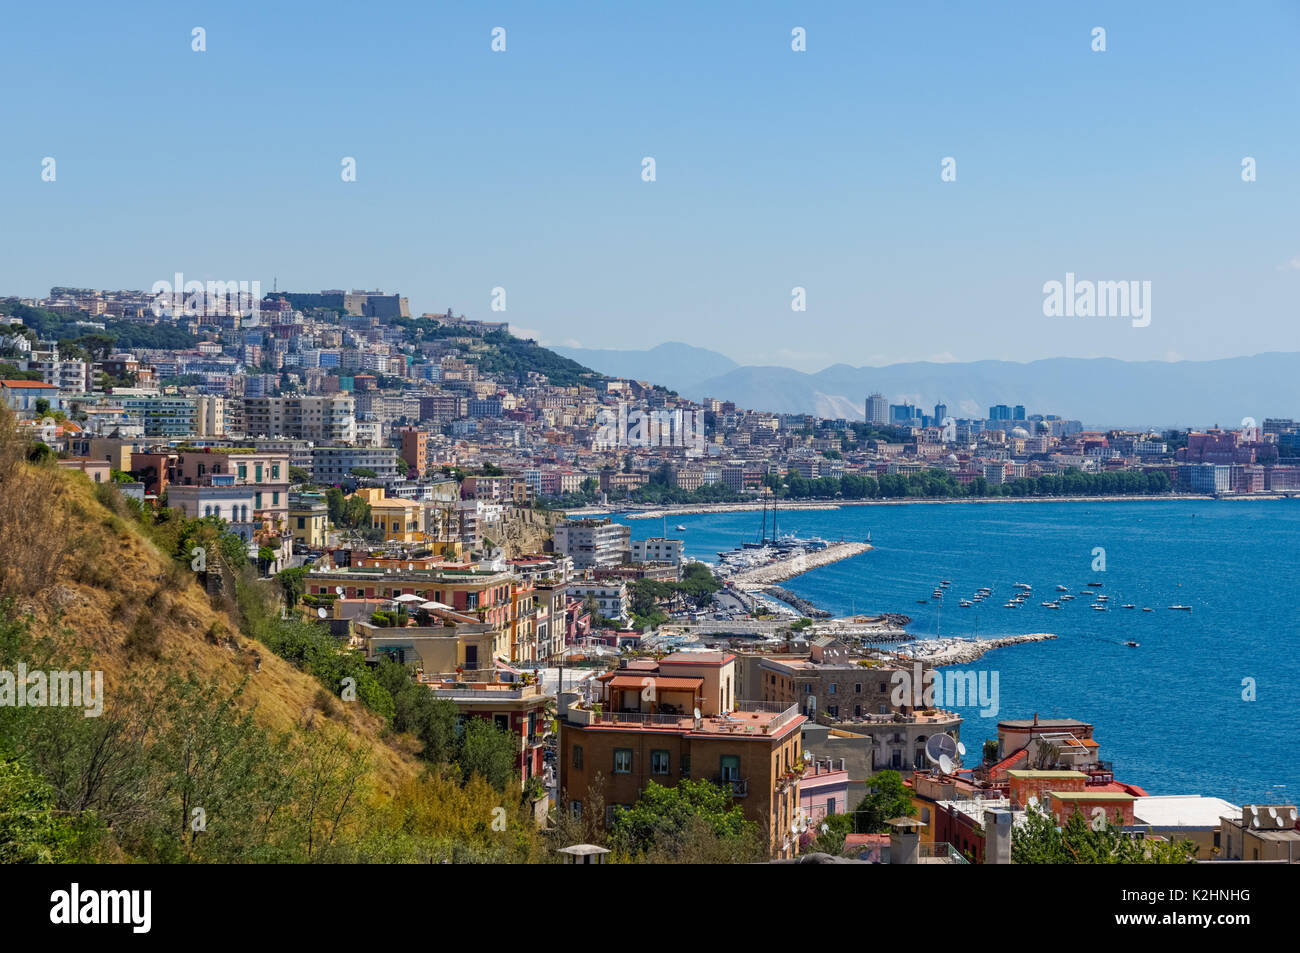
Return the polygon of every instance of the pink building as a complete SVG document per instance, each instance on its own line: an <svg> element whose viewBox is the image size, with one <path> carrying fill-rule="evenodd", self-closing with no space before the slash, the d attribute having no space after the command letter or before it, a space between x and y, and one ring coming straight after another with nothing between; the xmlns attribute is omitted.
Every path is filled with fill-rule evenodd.
<svg viewBox="0 0 1300 953"><path fill-rule="evenodd" d="M847 803L849 780L845 759L817 759L805 773L800 783L800 805L807 816L810 828L820 824L827 815L844 813L852 809Z"/></svg>

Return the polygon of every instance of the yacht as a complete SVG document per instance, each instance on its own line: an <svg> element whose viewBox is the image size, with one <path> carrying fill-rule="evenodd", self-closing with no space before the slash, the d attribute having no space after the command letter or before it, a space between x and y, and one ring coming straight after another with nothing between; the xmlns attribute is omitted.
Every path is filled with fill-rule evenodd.
<svg viewBox="0 0 1300 953"><path fill-rule="evenodd" d="M1059 601L1067 601L1072 600L1076 597L1071 594L1064 594L1059 597Z"/></svg>
<svg viewBox="0 0 1300 953"><path fill-rule="evenodd" d="M1057 592L1069 592L1068 587L1059 584L1055 587Z"/></svg>
<svg viewBox="0 0 1300 953"><path fill-rule="evenodd" d="M1104 583L1100 582L1088 582L1086 586L1093 587L1102 587Z"/></svg>
<svg viewBox="0 0 1300 953"><path fill-rule="evenodd" d="M1128 640L1125 644L1129 647L1138 647L1139 643L1133 640Z"/></svg>
<svg viewBox="0 0 1300 953"><path fill-rule="evenodd" d="M1153 609L1148 607L1145 607L1141 610L1144 612L1150 612L1154 611Z"/></svg>
<svg viewBox="0 0 1300 953"><path fill-rule="evenodd" d="M674 527L674 530L678 532L682 532L686 531L686 526L679 524Z"/></svg>
<svg viewBox="0 0 1300 953"><path fill-rule="evenodd" d="M1019 582L1014 583L1014 588L1020 589L1026 591L1032 591L1032 587L1031 585Z"/></svg>
<svg viewBox="0 0 1300 953"><path fill-rule="evenodd" d="M1106 611L1107 607L1103 604L1095 604L1090 607L1095 611Z"/></svg>
<svg viewBox="0 0 1300 953"><path fill-rule="evenodd" d="M969 600L963 599L958 603L962 607L970 607L973 603Z"/></svg>
<svg viewBox="0 0 1300 953"><path fill-rule="evenodd" d="M1192 607L1184 605L1172 605L1167 608L1172 610L1185 611L1192 612Z"/></svg>
<svg viewBox="0 0 1300 953"><path fill-rule="evenodd" d="M1135 604L1125 604L1124 603L1123 608L1128 609L1134 609L1136 608Z"/></svg>

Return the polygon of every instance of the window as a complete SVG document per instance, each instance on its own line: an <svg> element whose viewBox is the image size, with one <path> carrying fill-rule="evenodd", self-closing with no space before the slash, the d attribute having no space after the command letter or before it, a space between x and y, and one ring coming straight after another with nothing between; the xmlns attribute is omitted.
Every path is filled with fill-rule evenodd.
<svg viewBox="0 0 1300 953"><path fill-rule="evenodd" d="M826 802L826 815L832 815L836 813L837 801L835 797L829 797ZM928 815L928 809L925 809L927 813Z"/></svg>
<svg viewBox="0 0 1300 953"><path fill-rule="evenodd" d="M651 753L651 773L655 775L668 775L670 772L670 758L668 750L653 750Z"/></svg>
<svg viewBox="0 0 1300 953"><path fill-rule="evenodd" d="M631 773L632 767L632 749L615 749L613 755L613 773L618 774L624 774Z"/></svg>
<svg viewBox="0 0 1300 953"><path fill-rule="evenodd" d="M581 745L574 745L572 751L573 762L572 766L577 769L581 769L583 766L583 749Z"/></svg>
<svg viewBox="0 0 1300 953"><path fill-rule="evenodd" d="M862 691L862 687L861 683L855 683L854 689L855 693L860 694Z"/></svg>
<svg viewBox="0 0 1300 953"><path fill-rule="evenodd" d="M831 705L826 708L828 713L832 718L838 717L838 706L834 705Z"/></svg>
<svg viewBox="0 0 1300 953"><path fill-rule="evenodd" d="M723 755L720 759L720 773L723 781L730 781L739 780L740 776L740 761L739 756L733 755Z"/></svg>
<svg viewBox="0 0 1300 953"><path fill-rule="evenodd" d="M684 754L680 756L680 773L683 778L689 777L690 773L690 754Z"/></svg>
<svg viewBox="0 0 1300 953"><path fill-rule="evenodd" d="M301 530L305 528L305 519L302 517L297 517L297 528Z"/></svg>
<svg viewBox="0 0 1300 953"><path fill-rule="evenodd" d="M499 714L494 716L495 725L498 729L505 730L509 730L509 717L506 715L501 715Z"/></svg>
<svg viewBox="0 0 1300 953"><path fill-rule="evenodd" d="M575 819L580 819L582 811L582 805L580 801L574 800L570 802L570 809L571 817Z"/></svg>
<svg viewBox="0 0 1300 953"><path fill-rule="evenodd" d="M829 694L836 694L837 690L837 686L836 683L830 683L829 688Z"/></svg>
<svg viewBox="0 0 1300 953"><path fill-rule="evenodd" d="M280 468L279 464L272 464L271 469L271 476L273 481L278 481L280 477Z"/></svg>

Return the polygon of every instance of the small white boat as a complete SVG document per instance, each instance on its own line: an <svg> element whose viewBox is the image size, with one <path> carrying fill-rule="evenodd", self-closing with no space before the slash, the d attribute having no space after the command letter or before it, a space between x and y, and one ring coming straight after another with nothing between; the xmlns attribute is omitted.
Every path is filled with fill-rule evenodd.
<svg viewBox="0 0 1300 953"><path fill-rule="evenodd" d="M964 599L958 604L962 607L969 607L973 604L970 600Z"/></svg>
<svg viewBox="0 0 1300 953"><path fill-rule="evenodd" d="M1056 591L1061 592L1069 592L1068 587L1061 585L1056 585Z"/></svg>
<svg viewBox="0 0 1300 953"><path fill-rule="evenodd" d="M1095 611L1106 611L1107 606L1100 604L1094 604L1091 608Z"/></svg>
<svg viewBox="0 0 1300 953"><path fill-rule="evenodd" d="M1192 611L1192 607L1184 605L1172 605L1167 608L1172 610L1183 611Z"/></svg>
<svg viewBox="0 0 1300 953"><path fill-rule="evenodd" d="M1134 609L1137 607L1133 604L1125 604L1124 603L1123 608L1128 609Z"/></svg>
<svg viewBox="0 0 1300 953"><path fill-rule="evenodd" d="M1065 601L1073 600L1075 597L1074 595L1064 594L1059 597L1060 600Z"/></svg>
<svg viewBox="0 0 1300 953"><path fill-rule="evenodd" d="M679 524L674 527L674 530L678 532L682 532L686 531L686 526Z"/></svg>
<svg viewBox="0 0 1300 953"><path fill-rule="evenodd" d="M1150 612L1155 611L1151 608L1145 607L1141 610L1144 612Z"/></svg>
<svg viewBox="0 0 1300 953"><path fill-rule="evenodd" d="M1021 589L1027 591L1032 591L1032 587L1031 585L1019 582L1014 583L1014 588Z"/></svg>
<svg viewBox="0 0 1300 953"><path fill-rule="evenodd" d="M1013 601L1004 604L1004 608L1018 608L1019 604Z"/></svg>

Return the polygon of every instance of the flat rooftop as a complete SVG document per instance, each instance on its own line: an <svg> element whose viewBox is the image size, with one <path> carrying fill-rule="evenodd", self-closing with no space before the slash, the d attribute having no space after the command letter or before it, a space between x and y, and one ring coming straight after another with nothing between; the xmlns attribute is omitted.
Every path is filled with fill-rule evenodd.
<svg viewBox="0 0 1300 953"><path fill-rule="evenodd" d="M1192 828L1213 829L1219 826L1221 816L1241 816L1242 808L1221 798L1195 795L1150 796L1138 798L1134 805L1134 822L1160 828Z"/></svg>

